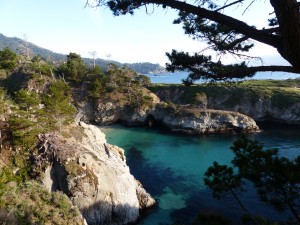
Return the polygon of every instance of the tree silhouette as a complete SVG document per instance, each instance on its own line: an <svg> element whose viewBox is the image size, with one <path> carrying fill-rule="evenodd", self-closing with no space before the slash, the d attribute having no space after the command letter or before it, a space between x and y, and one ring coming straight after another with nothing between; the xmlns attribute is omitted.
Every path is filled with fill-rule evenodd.
<svg viewBox="0 0 300 225"><path fill-rule="evenodd" d="M300 224L300 178L299 174L300 168L300 155L294 159L289 159L278 156L278 149L263 149L262 145L256 141L250 140L245 137L243 137L235 142L231 148L235 155L235 156L232 162L233 167L225 165L219 165L216 161L206 172L204 182L212 190L215 197L220 198L222 194L227 192L231 193L245 212L255 221L255 219L246 209L239 199L236 193L237 190L241 190L245 191L247 188L246 181L253 183L262 202L263 201L280 211L287 209L291 212L297 224Z"/></svg>
<svg viewBox="0 0 300 225"><path fill-rule="evenodd" d="M255 0L233 0L229 1L205 0L188 1L178 0L144 0L140 1L132 0L101 0L91 1L87 0L86 5L91 7L108 6L116 16L128 14L134 14L135 10L145 6L147 13L147 7L160 6L166 9L171 8L179 12L179 17L173 22L177 24L182 24L186 34L197 40L205 42L209 45L206 48L214 51L221 56L223 55L232 54L240 58L242 61L236 64L228 65L224 65L221 59L218 61L213 61L211 55L205 55L201 49L193 55L185 52L178 52L174 50L170 53L166 53L170 61L166 68L171 71L178 70L187 70L191 73L188 78L188 83L200 78L214 80L224 80L249 77L254 75L257 71L280 71L296 73L300 73L300 31L300 22L299 3L295 0L284 0L286 1L272 0L263 1ZM274 65L248 66L248 62L255 57L246 54L254 47L256 42L264 43L275 48L281 56L289 62L291 66ZM266 7L270 5L274 11L265 11L270 17L265 27L260 29L254 24L248 24L242 21L240 14L235 18L232 13L237 7L242 8L244 12L253 7L254 3L259 4L257 7ZM253 10L253 16L257 16Z"/></svg>

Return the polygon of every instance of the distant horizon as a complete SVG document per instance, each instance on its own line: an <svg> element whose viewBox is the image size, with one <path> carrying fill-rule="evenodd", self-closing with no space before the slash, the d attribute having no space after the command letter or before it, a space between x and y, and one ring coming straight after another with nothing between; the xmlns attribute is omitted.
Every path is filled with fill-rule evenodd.
<svg viewBox="0 0 300 225"><path fill-rule="evenodd" d="M56 54L60 54L61 55L66 56L71 53L75 53L79 55L84 59L88 59L93 60L93 58L91 57L84 57L80 54L76 52L72 51L66 54L66 53L57 52L42 46L40 46L30 41L28 41L29 43L34 45L38 47L52 52ZM144 61L130 63L126 62L121 62L116 60L110 59L106 59L97 57L95 60L99 59L100 60L116 62L123 64L132 64L145 63L156 64L160 65L160 66L165 68L165 65L162 65L158 63L146 62L142 62ZM8 36L2 33L0 33L2 35L8 38L16 38L21 40L23 41L25 40L20 37L14 36Z"/></svg>

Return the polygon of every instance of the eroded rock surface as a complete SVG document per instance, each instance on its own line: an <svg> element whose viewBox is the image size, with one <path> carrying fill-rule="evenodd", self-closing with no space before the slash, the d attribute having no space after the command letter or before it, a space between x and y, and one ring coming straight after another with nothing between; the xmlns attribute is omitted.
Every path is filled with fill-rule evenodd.
<svg viewBox="0 0 300 225"><path fill-rule="evenodd" d="M40 136L41 144L40 155L36 157L36 164L46 169L43 181L45 185L52 191L60 190L67 194L75 205L78 207L88 224L107 224L114 225L125 224L136 221L139 215L139 210L155 205L155 200L143 189L141 184L130 174L129 168L126 164L126 160L123 149L106 143L105 136L96 126L81 123L84 133L80 140L72 138L65 138L56 134L49 134Z"/></svg>
<svg viewBox="0 0 300 225"><path fill-rule="evenodd" d="M182 106L174 112L158 107L157 111L153 114L153 118L161 123L170 130L174 132L190 134L197 134L220 133L248 133L261 131L257 125L255 121L251 118L243 114L235 112L218 110L214 110L194 108L190 108Z"/></svg>
<svg viewBox="0 0 300 225"><path fill-rule="evenodd" d="M211 109L231 111L238 112L249 116L256 121L273 121L285 124L299 125L300 123L300 100L300 95L295 93L290 95L290 92L281 92L270 94L269 95L266 89L266 94L260 96L250 88L251 89L246 89L240 93L238 87L232 87L228 89L223 87L219 92L217 88L211 90L208 88L202 90L197 93L193 89L193 93L190 97L189 90L185 87L161 87L157 90L155 92L162 101L171 102L178 104L189 104L191 103L200 108L205 109ZM295 87L295 89L299 89L299 87Z"/></svg>
<svg viewBox="0 0 300 225"><path fill-rule="evenodd" d="M108 125L119 122L126 125L133 126L152 126L152 122L162 125L173 132L177 132L191 134L220 133L258 132L259 129L254 120L248 116L240 113L223 110L218 110L206 109L189 105L170 105L161 101L153 94L151 95L152 101L151 107L138 107L134 108L128 105L121 105L116 101L109 99L98 101L95 108L94 107L93 119L91 119L91 107L86 107L79 110L80 114L80 118L84 121L92 121L99 125ZM150 118L153 121L149 121Z"/></svg>

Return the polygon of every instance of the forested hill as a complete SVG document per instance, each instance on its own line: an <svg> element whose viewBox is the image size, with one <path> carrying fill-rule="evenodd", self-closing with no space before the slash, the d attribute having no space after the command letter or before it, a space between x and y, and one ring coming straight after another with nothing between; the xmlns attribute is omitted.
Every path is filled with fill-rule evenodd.
<svg viewBox="0 0 300 225"><path fill-rule="evenodd" d="M38 46L25 40L15 37L7 37L0 33L0 50L2 50L6 47L15 52L19 54L23 54L24 55L28 54L33 55L39 55L45 60L49 61L55 64L59 64L61 62L66 60L67 55L56 53L47 49ZM132 69L138 73L144 74L165 72L164 67L160 66L159 64L155 64L147 62L131 63L121 63L116 61L108 60L101 59L97 58L94 63L102 68L106 68L108 63L113 63L120 67L126 66ZM87 58L83 58L86 64L91 65L93 64L93 59Z"/></svg>

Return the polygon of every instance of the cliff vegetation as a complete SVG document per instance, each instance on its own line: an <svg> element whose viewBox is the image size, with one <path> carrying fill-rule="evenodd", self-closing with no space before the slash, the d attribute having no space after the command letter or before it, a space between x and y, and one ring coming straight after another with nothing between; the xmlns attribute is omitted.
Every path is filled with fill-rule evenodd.
<svg viewBox="0 0 300 225"><path fill-rule="evenodd" d="M18 55L7 48L0 52L0 109L1 113L0 124L0 220L6 224L87 224L106 224L108 220L112 224L121 224L125 221L134 222L137 218L141 209L152 206L155 202L130 173L123 151L107 144L101 133L97 133L97 129L87 126L80 126L75 123L78 101L90 101L93 105L99 98L114 98L123 105L129 105L134 108L148 104L149 98L144 87L150 82L147 78L127 68L119 68L111 63L106 72L97 66L88 66L80 56L74 53L69 53L67 62L56 66L44 60L38 56L32 58L25 55ZM117 183L114 188L110 185L105 186L105 181ZM105 198L110 195L110 202ZM95 203L95 195L99 196ZM100 139L95 137L101 135ZM87 156L89 161L85 162ZM88 165L93 162L93 166Z"/></svg>

